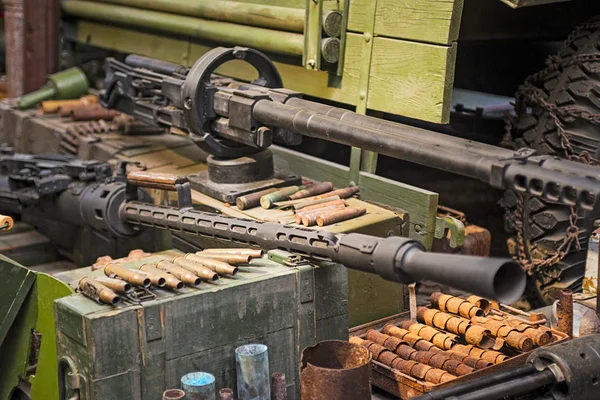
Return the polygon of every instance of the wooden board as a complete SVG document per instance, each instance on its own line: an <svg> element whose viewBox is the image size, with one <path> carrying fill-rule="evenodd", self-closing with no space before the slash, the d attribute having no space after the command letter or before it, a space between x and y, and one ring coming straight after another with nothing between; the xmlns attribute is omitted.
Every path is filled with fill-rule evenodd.
<svg viewBox="0 0 600 400"><path fill-rule="evenodd" d="M402 39L419 42L442 44L450 44L457 39L460 26L461 16L464 0L452 0L448 1L432 0L377 0L377 5L375 19L375 35ZM348 30L354 32L363 32L368 5L373 0L351 0L348 25Z"/></svg>
<svg viewBox="0 0 600 400"><path fill-rule="evenodd" d="M377 38L375 42L370 78L375 85L370 85L368 107L380 111L438 123L447 123L450 107L449 98L454 77L453 73L457 49L447 46L439 46L401 40ZM135 53L183 64L190 65L211 47L186 38L176 39L155 33L145 33L133 30L78 20L71 38L81 43L128 53ZM358 85L361 68L363 35L350 32L347 36L343 75L341 79L324 71L309 71L298 65L279 62L275 63L281 74L286 87L309 95L356 106L358 99ZM242 79L254 76L254 70L248 65L239 64L234 66L224 66L219 72Z"/></svg>

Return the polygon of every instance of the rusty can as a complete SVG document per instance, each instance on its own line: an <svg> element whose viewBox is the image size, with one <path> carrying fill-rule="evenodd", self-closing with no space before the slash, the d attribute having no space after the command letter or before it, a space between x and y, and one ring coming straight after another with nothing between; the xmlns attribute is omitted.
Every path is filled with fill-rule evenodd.
<svg viewBox="0 0 600 400"><path fill-rule="evenodd" d="M185 392L179 389L169 389L164 392L163 391L162 400L183 400L185 397Z"/></svg>
<svg viewBox="0 0 600 400"><path fill-rule="evenodd" d="M366 349L359 345L343 341L323 341L314 346L308 347L302 353L300 371L301 396L302 400L345 400L349 399L358 400L371 400L371 353Z"/></svg>
<svg viewBox="0 0 600 400"><path fill-rule="evenodd" d="M333 186L331 182L319 182L321 183L316 183L310 186L303 190L301 190L289 196L289 200L295 200L323 194L332 190Z"/></svg>
<svg viewBox="0 0 600 400"><path fill-rule="evenodd" d="M219 400L234 400L234 394L232 389L228 388L223 388L219 390Z"/></svg>
<svg viewBox="0 0 600 400"><path fill-rule="evenodd" d="M359 208L349 207L342 210L336 210L330 211L317 217L317 223L319 227L325 226L351 219L362 215L366 213L366 208Z"/></svg>

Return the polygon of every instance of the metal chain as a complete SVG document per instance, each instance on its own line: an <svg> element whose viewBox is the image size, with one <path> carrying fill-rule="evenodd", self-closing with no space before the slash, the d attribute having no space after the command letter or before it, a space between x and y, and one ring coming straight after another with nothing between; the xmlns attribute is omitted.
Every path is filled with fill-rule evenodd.
<svg viewBox="0 0 600 400"><path fill-rule="evenodd" d="M563 52L570 47L583 30L594 29L600 29L600 21L581 25L571 33L565 42L558 56L552 56L547 59L545 69L527 78L525 82L518 90L515 100L515 109L518 115L525 113L528 107L540 107L546 111L555 124L562 148L567 159L591 165L600 165L599 161L591 156L589 152L583 151L578 154L573 148L569 135L566 131L560 117L566 117L583 119L600 125L600 114L594 114L578 106L558 106L547 101L545 92L536 85L541 83L551 74L567 67L587 62L600 62L600 54L583 54L574 56L562 57ZM523 194L515 192L517 198L513 223L517 236L517 253L515 257L530 275L537 270L548 268L560 262L571 250L574 244L576 249L580 249L578 219L578 210L574 207L570 207L569 225L565 232L565 238L554 254L547 259L532 259L525 243L524 234L524 208L525 204ZM505 134L502 141L503 144L512 143L512 131L514 124L512 117L507 113L505 119Z"/></svg>

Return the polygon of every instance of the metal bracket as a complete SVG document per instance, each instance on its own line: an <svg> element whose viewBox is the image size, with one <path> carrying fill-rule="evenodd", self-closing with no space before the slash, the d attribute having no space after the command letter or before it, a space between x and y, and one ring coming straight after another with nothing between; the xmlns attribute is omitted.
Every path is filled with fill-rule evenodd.
<svg viewBox="0 0 600 400"><path fill-rule="evenodd" d="M321 63L321 54L320 47L322 32L323 0L306 0L306 11L304 31L304 40L303 65L306 69L319 70Z"/></svg>
<svg viewBox="0 0 600 400"><path fill-rule="evenodd" d="M434 237L438 239L442 239L447 236L448 229L450 232L450 247L455 248L463 245L465 237L465 227L463 223L457 219L449 216L443 217L436 217L436 223L435 228Z"/></svg>

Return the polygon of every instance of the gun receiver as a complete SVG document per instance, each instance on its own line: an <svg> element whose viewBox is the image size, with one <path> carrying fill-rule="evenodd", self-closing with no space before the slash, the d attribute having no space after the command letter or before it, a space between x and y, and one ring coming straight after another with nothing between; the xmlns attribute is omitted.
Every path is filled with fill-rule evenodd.
<svg viewBox="0 0 600 400"><path fill-rule="evenodd" d="M200 58L191 69L161 61L138 56L130 56L122 63L110 58L106 60L107 80L101 98L103 105L135 116L150 124L163 127L175 127L189 132L192 139L208 153L222 157L239 157L255 153L266 148L274 141L297 144L302 135L359 147L385 155L436 168L483 181L496 188L513 190L541 197L547 201L591 210L597 205L600 193L600 182L593 178L600 172L597 168L553 157L535 154L534 150L526 148L514 151L362 115L346 110L303 99L300 93L284 89L276 68L266 56L255 50L237 47L213 49ZM250 63L258 72L259 76L252 84L214 74L215 69L226 62L236 59Z"/></svg>

